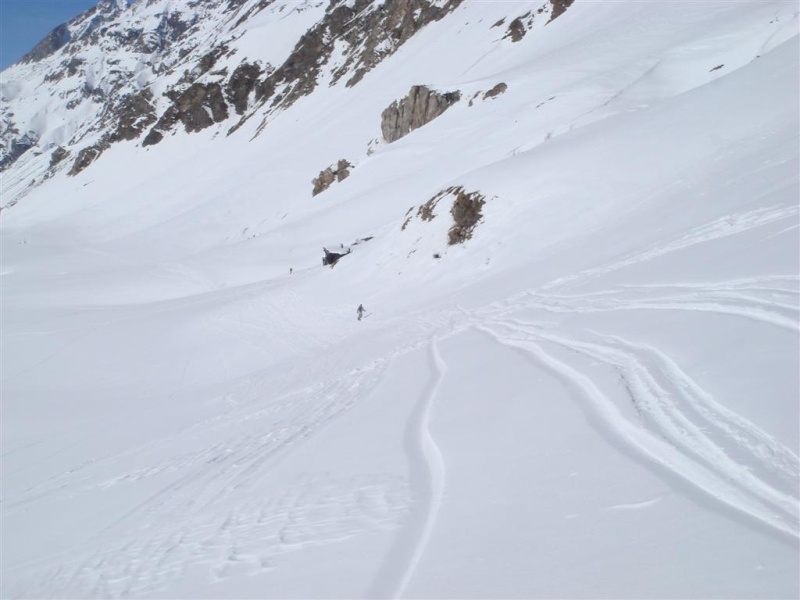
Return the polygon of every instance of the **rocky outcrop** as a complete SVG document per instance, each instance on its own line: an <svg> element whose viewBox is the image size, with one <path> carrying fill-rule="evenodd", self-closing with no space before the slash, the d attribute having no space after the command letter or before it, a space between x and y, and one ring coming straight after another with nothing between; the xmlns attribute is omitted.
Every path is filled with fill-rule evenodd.
<svg viewBox="0 0 800 600"><path fill-rule="evenodd" d="M122 101L118 111L119 119L117 128L108 139L112 142L137 139L144 131L156 121L156 113L152 104L153 96L151 90L144 90L138 93L126 96Z"/></svg>
<svg viewBox="0 0 800 600"><path fill-rule="evenodd" d="M508 26L506 34L503 38L510 38L512 42L518 42L523 39L527 31L525 24L523 19L529 16L530 12L522 17L515 18Z"/></svg>
<svg viewBox="0 0 800 600"><path fill-rule="evenodd" d="M174 125L181 121L187 133L197 132L228 118L228 107L224 99L221 86L217 83L194 83L189 88L182 92L171 91L166 94L173 102L143 141L143 146L153 145L161 141L164 137L164 133L172 129Z"/></svg>
<svg viewBox="0 0 800 600"><path fill-rule="evenodd" d="M483 98L485 99L494 98L499 95L505 93L508 87L506 83L502 82L497 84L491 89L484 93Z"/></svg>
<svg viewBox="0 0 800 600"><path fill-rule="evenodd" d="M381 119L381 129L384 139L389 143L398 140L414 130L430 122L442 114L460 99L460 91L440 93L423 86L416 85L412 87L407 96L401 100L393 102L388 108L383 111Z"/></svg>
<svg viewBox="0 0 800 600"><path fill-rule="evenodd" d="M62 24L54 29L48 34L28 53L20 61L24 63L38 62L54 53L61 48L68 44L72 38L69 28L66 24Z"/></svg>
<svg viewBox="0 0 800 600"><path fill-rule="evenodd" d="M518 42L523 39L526 34L532 27L535 19L537 15L541 15L546 12L546 4L534 12L530 11L516 18L510 22L504 38L511 39L512 42ZM549 23L563 14L572 4L574 0L549 0L551 5Z"/></svg>
<svg viewBox="0 0 800 600"><path fill-rule="evenodd" d="M69 173L70 176L74 176L78 174L86 168L98 158L106 148L108 146L102 142L98 142L98 143L82 149L79 153Z"/></svg>
<svg viewBox="0 0 800 600"><path fill-rule="evenodd" d="M52 152L49 168L51 169L61 163L70 153L64 148L59 146Z"/></svg>
<svg viewBox="0 0 800 600"><path fill-rule="evenodd" d="M468 193L462 187L458 187L447 190L456 196L451 209L451 214L455 223L448 232L448 245L453 245L462 243L471 238L475 227L482 218L482 208L485 203L485 197L477 192Z"/></svg>
<svg viewBox="0 0 800 600"><path fill-rule="evenodd" d="M450 209L450 213L453 219L453 224L448 231L448 245L460 244L471 238L475 228L482 218L482 208L485 203L485 197L478 192L466 192L462 186L453 186L439 192L425 203L419 206L416 215L421 221L430 221L437 217L436 207L446 198L453 197L453 203ZM413 207L406 213L406 218L400 229L405 231L413 217L412 213Z"/></svg>
<svg viewBox="0 0 800 600"><path fill-rule="evenodd" d="M225 94L227 98L233 106L236 113L242 115L247 109L250 97L254 91L258 82L259 78L262 74L262 68L258 65L244 62L235 69L228 82L225 88Z"/></svg>
<svg viewBox="0 0 800 600"><path fill-rule="evenodd" d="M312 196L315 196L329 188L335 182L340 182L347 178L350 174L349 169L354 166L344 159L340 159L335 168L333 166L321 171L318 177L312 180L313 187Z"/></svg>

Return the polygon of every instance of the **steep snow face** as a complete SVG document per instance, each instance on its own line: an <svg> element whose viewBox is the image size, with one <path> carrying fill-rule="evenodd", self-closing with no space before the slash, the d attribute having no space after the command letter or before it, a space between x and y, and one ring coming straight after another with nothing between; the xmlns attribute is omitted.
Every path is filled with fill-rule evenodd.
<svg viewBox="0 0 800 600"><path fill-rule="evenodd" d="M75 176L29 149L3 175L4 193L23 198L0 221L2 348L2 595L12 597L797 597L799 593L800 383L800 106L798 13L789 2L728 3L577 2L552 21L565 3L429 2L430 8L450 11L414 29L424 11L412 2L361 3L226 2L203 23L231 23L236 52L174 85L209 52L188 55L173 74L151 78L153 120L134 138L113 143ZM358 66L339 8L368 23L374 14L396 15L400 45L367 35L382 58L351 85ZM390 143L382 131L382 114L417 86L459 99L442 112L421 105L402 114L432 115ZM213 73L227 67L227 79L241 63L258 64L259 74L240 115ZM311 80L292 62L302 56L325 57ZM229 115L215 120L215 85L220 85ZM323 249L348 251L333 268L322 265ZM144 15L168 6L153 0L125 9ZM27 95L27 79L3 87L9 98ZM212 124L189 133L184 120L204 114ZM315 195L315 179L331 167L329 186ZM173 43L202 46L195 34ZM141 146L154 130L162 139Z"/></svg>

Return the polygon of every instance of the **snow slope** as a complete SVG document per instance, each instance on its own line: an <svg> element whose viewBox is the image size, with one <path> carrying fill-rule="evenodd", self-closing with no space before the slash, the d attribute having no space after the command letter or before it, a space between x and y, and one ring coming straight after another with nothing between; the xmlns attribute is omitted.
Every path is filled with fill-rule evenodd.
<svg viewBox="0 0 800 600"><path fill-rule="evenodd" d="M533 7L515 2L469 2L422 30L354 87L322 86L284 111L249 120L233 135L178 133L154 147L116 144L74 179L59 171L2 216L2 596L7 597L662 597L787 598L799 595L800 306L798 9L793 2L612 2L578 1L554 22L539 19L519 43L504 39L505 23ZM391 144L379 142L381 110L417 84L462 92L462 100L434 121ZM417 207L454 184L486 196L482 221L465 245L447 246L452 196L441 199L430 222L417 217ZM353 163L352 176L312 199L310 179L342 157ZM320 266L321 248L335 240L354 250L332 269ZM508 90L492 100L475 95L502 81ZM362 323L354 317L359 302L369 311Z"/></svg>

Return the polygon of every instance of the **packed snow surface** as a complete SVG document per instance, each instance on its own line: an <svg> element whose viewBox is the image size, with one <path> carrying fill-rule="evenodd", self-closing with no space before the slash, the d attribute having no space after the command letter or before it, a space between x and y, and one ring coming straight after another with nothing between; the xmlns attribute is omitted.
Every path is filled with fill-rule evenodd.
<svg viewBox="0 0 800 600"><path fill-rule="evenodd" d="M271 118L259 136L257 118L226 138L224 129L174 135L149 149L119 143L74 179L60 172L2 214L2 596L7 597L409 597L661 597L788 598L800 595L798 494L800 282L798 19L796 2L578 2L549 25L543 19L517 44L503 38L506 22L530 8L511 2L466 2L447 18L428 26L352 88L326 85ZM381 111L417 84L462 92L462 100L434 121L392 144L379 143ZM483 195L482 219L464 245L447 246L453 195L444 195L427 222L417 208L452 185ZM310 179L342 157L354 164L350 177L312 199ZM321 266L322 247L333 242L353 249L333 268ZM280 35L273 46L244 35L253 53L281 55ZM264 36L281 25L268 11L257 22ZM3 189L19 188L26 172L9 171ZM479 95L502 81L508 90L492 99Z"/></svg>

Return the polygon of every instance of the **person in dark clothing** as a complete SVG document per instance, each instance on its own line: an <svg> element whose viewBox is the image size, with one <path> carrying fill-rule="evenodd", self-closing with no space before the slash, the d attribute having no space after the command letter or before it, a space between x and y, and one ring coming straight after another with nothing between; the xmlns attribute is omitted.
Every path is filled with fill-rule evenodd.
<svg viewBox="0 0 800 600"><path fill-rule="evenodd" d="M362 304L360 304L357 310L357 317L359 321L362 320L365 310Z"/></svg>

